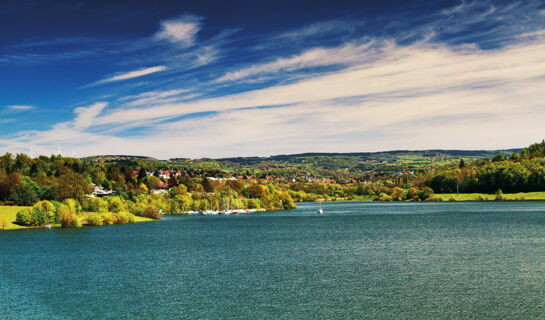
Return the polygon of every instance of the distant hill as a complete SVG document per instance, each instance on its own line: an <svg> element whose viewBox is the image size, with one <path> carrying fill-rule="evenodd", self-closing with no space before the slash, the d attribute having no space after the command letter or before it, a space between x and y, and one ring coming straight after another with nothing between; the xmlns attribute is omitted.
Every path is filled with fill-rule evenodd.
<svg viewBox="0 0 545 320"><path fill-rule="evenodd" d="M82 160L91 161L99 163L118 161L126 160L131 161L159 161L158 159L151 157L145 156L123 155L99 155L95 156L92 156L81 158Z"/></svg>
<svg viewBox="0 0 545 320"><path fill-rule="evenodd" d="M399 150L375 152L336 153L304 153L298 154L276 155L265 157L242 157L220 158L213 160L220 161L227 161L242 164L253 164L265 161L285 161L300 158L323 157L337 157L360 158L364 160L382 159L396 156L411 155L420 156L424 158L441 157L441 156L456 157L482 158L491 157L499 153L503 153L509 155L515 151L519 152L523 149L520 148L516 149L492 150L443 150L439 149L425 150ZM198 159L201 160L211 160L209 159ZM175 161L175 159L170 159L171 161Z"/></svg>
<svg viewBox="0 0 545 320"><path fill-rule="evenodd" d="M350 177L363 176L371 174L389 174L408 171L421 171L445 165L457 164L462 157L467 163L484 158L491 158L500 152L510 156L514 151L518 151L522 149L490 150L438 150L400 150L377 152L338 153L307 153L269 156L265 157L236 157L212 159L208 158L194 159L174 158L164 162L165 166L181 167L187 170L200 170L212 174L227 173L242 174L246 172L257 173L263 175L269 174L277 176L290 176L302 174L317 177Z"/></svg>

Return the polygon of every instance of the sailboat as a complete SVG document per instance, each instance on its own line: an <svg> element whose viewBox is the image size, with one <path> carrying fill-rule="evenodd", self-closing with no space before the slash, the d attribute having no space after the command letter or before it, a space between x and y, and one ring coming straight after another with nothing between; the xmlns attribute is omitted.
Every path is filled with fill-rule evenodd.
<svg viewBox="0 0 545 320"><path fill-rule="evenodd" d="M322 206L320 201L320 207L317 211L318 214L323 214L323 211Z"/></svg>

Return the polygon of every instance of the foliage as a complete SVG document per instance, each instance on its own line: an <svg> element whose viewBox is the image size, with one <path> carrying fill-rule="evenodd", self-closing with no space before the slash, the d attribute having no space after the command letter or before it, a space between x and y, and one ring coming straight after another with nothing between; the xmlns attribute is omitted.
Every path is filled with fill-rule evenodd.
<svg viewBox="0 0 545 320"><path fill-rule="evenodd" d="M86 216L87 225L92 226L98 226L103 225L103 221L102 216L96 213L91 213Z"/></svg>
<svg viewBox="0 0 545 320"><path fill-rule="evenodd" d="M12 187L10 193L11 198L15 204L22 206L28 206L33 204L38 198L34 188L30 184L26 183L22 183Z"/></svg>

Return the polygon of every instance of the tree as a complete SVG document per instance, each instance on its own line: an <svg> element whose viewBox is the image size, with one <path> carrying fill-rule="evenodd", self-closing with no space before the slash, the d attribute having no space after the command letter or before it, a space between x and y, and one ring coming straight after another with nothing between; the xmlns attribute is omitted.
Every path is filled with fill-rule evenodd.
<svg viewBox="0 0 545 320"><path fill-rule="evenodd" d="M507 160L507 158L504 153L499 153L492 158L492 162L496 162L503 161Z"/></svg>
<svg viewBox="0 0 545 320"><path fill-rule="evenodd" d="M59 208L58 209L58 217L60 223L63 228L67 228L80 227L81 225L74 209L74 211L70 209L67 205L61 204Z"/></svg>
<svg viewBox="0 0 545 320"><path fill-rule="evenodd" d="M6 176L2 179L0 179L0 200L6 200L10 197L11 189L12 188L16 185L21 184L21 179L20 174L13 172Z"/></svg>
<svg viewBox="0 0 545 320"><path fill-rule="evenodd" d="M70 198L82 201L85 197L86 194L89 194L93 191L92 188L82 175L71 172L70 173L63 175L59 178L59 183L56 191L55 198L59 201Z"/></svg>
<svg viewBox="0 0 545 320"><path fill-rule="evenodd" d="M214 192L214 189L212 184L209 179L205 176L206 177L203 177L201 184L205 191L209 193Z"/></svg>
<svg viewBox="0 0 545 320"><path fill-rule="evenodd" d="M186 186L188 191L190 192L195 190L195 184L191 178L186 174L184 173L181 178L180 181L182 184Z"/></svg>
<svg viewBox="0 0 545 320"><path fill-rule="evenodd" d="M459 164L459 168L463 168L465 167L465 163L463 158L461 158Z"/></svg>
<svg viewBox="0 0 545 320"><path fill-rule="evenodd" d="M38 198L37 194L32 186L26 183L22 183L15 186L11 189L10 196L13 201L18 205L23 206L29 206L33 204Z"/></svg>
<svg viewBox="0 0 545 320"><path fill-rule="evenodd" d="M147 194L149 193L149 189L147 187L144 183L140 183L140 184L137 189L137 193L140 194Z"/></svg>
<svg viewBox="0 0 545 320"><path fill-rule="evenodd" d="M138 174L137 180L140 182L141 182L147 177L146 170L145 171L144 167L141 167Z"/></svg>
<svg viewBox="0 0 545 320"><path fill-rule="evenodd" d="M50 202L45 200L39 202L35 205L34 205L32 209L32 213L31 224L37 226L42 226L47 224L56 223L55 219L56 209L54 205Z"/></svg>
<svg viewBox="0 0 545 320"><path fill-rule="evenodd" d="M20 225L31 225L32 223L32 210L29 208L25 208L16 213L16 223Z"/></svg>

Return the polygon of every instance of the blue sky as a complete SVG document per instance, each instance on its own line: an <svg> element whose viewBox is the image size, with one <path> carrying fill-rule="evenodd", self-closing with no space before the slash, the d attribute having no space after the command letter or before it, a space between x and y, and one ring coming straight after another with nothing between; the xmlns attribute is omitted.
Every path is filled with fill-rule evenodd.
<svg viewBox="0 0 545 320"><path fill-rule="evenodd" d="M401 149L495 149L525 146L545 138L545 4L541 1L334 1L257 1L253 3L232 1L99 1L11 1L0 1L0 152L24 152L31 155L59 153L66 155L127 154L155 156L159 158L248 156L308 152L353 152Z"/></svg>

